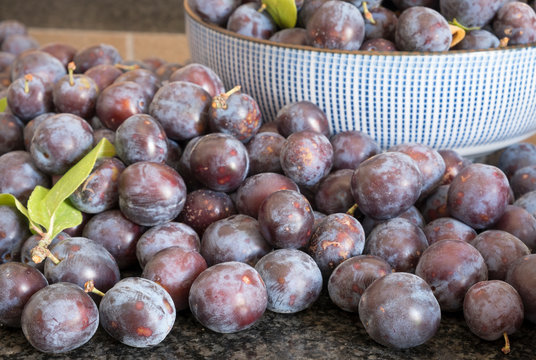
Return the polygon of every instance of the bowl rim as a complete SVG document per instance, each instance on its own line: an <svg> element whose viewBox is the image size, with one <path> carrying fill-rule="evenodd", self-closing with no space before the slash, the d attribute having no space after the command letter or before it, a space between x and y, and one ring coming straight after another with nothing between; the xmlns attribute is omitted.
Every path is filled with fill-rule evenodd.
<svg viewBox="0 0 536 360"><path fill-rule="evenodd" d="M185 15L202 26L226 36L240 40L252 42L260 45L309 52L344 55L385 56L420 56L424 55L429 56L452 56L464 54L469 54L493 52L505 52L514 51L522 49L536 49L536 42L528 44L515 45L511 45L504 48L495 48L471 50L453 50L437 52L429 51L380 51L358 50L344 50L317 48L307 45L284 44L273 41L255 38L243 35L214 24L203 21L200 16L193 11L190 6L188 0L183 0Z"/></svg>

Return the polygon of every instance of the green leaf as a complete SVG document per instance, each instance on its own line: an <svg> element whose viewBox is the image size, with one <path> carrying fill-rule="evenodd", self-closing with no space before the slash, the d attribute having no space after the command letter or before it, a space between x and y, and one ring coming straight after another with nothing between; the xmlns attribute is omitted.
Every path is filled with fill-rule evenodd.
<svg viewBox="0 0 536 360"><path fill-rule="evenodd" d="M295 0L262 0L262 3L280 29L291 28L295 27L297 20L297 10Z"/></svg>
<svg viewBox="0 0 536 360"><path fill-rule="evenodd" d="M26 208L16 197L11 194L3 193L4 194L0 194L0 205L4 205L8 206L15 207L25 216L30 220L30 217L27 209Z"/></svg>
<svg viewBox="0 0 536 360"><path fill-rule="evenodd" d="M6 110L7 106L7 98L5 97L1 98L0 99L0 112L4 112Z"/></svg>
<svg viewBox="0 0 536 360"><path fill-rule="evenodd" d="M40 186L37 186L32 193L28 201L28 208L31 219L45 228L50 235L48 239L54 239L62 230L79 225L82 221L82 215L80 211L71 205L71 203L67 200L63 201L58 207L55 212L51 214L46 207L44 200L51 190L45 188Z"/></svg>
<svg viewBox="0 0 536 360"><path fill-rule="evenodd" d="M62 176L43 199L45 209L52 216L63 202L81 185L91 172L97 159L103 157L113 157L115 154L115 148L109 141L103 138L88 154Z"/></svg>

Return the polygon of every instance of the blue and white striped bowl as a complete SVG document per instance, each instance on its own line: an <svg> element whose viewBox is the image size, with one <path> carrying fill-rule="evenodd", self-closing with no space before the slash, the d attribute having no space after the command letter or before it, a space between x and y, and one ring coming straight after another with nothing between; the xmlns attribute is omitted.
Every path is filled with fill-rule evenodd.
<svg viewBox="0 0 536 360"><path fill-rule="evenodd" d="M325 111L329 119L333 133L348 130L361 130L372 136L383 149L403 142L417 142L439 149L453 149L466 156L478 157L525 139L536 133L536 45L477 51L462 51L439 53L401 52L392 53L332 51L303 46L287 46L268 41L252 39L203 22L189 7L185 0L186 28L192 62L208 65L219 74L228 89L238 84L259 103L264 119L270 121L274 119L279 109L288 103L303 100L312 101Z"/></svg>

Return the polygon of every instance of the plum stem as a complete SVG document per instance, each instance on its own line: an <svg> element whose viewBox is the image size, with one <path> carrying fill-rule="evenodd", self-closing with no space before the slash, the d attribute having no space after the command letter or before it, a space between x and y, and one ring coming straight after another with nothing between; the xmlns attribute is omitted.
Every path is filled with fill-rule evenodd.
<svg viewBox="0 0 536 360"><path fill-rule="evenodd" d="M126 65L118 63L114 65L117 68L124 71L130 71L135 70L140 68L140 66L136 64L130 65Z"/></svg>
<svg viewBox="0 0 536 360"><path fill-rule="evenodd" d="M355 215L355 211L358 209L358 205L356 202L351 208L347 210L346 214L353 216Z"/></svg>
<svg viewBox="0 0 536 360"><path fill-rule="evenodd" d="M84 285L84 291L87 293L93 293L98 295L102 297L106 294L95 288L94 281L92 280L88 280Z"/></svg>
<svg viewBox="0 0 536 360"><path fill-rule="evenodd" d="M366 1L364 1L362 2L363 12L364 16L366 20L368 20L372 25L376 24L376 22L373 17L372 13L368 10L368 6Z"/></svg>
<svg viewBox="0 0 536 360"><path fill-rule="evenodd" d="M29 82L33 80L33 76L30 74L26 74L24 77L24 91L25 93L29 93Z"/></svg>
<svg viewBox="0 0 536 360"><path fill-rule="evenodd" d="M264 11L267 7L268 6L264 3L262 3L261 6L257 11L260 13Z"/></svg>
<svg viewBox="0 0 536 360"><path fill-rule="evenodd" d="M227 109L227 104L226 102L229 97L236 92L237 92L241 89L241 85L238 85L233 88L227 92L216 96L213 99L212 103L212 107L216 109Z"/></svg>
<svg viewBox="0 0 536 360"><path fill-rule="evenodd" d="M71 62L68 63L68 68L69 80L69 84L72 86L74 86L74 71L76 68L76 67L75 63L71 61Z"/></svg>
<svg viewBox="0 0 536 360"><path fill-rule="evenodd" d="M506 354L510 353L511 347L510 349L510 344L508 336L506 332L503 332L503 336L505 341L505 346L501 349L504 354Z"/></svg>
<svg viewBox="0 0 536 360"><path fill-rule="evenodd" d="M507 47L509 40L509 38L507 37L502 37L504 38L500 39L499 47L502 48L503 48Z"/></svg>

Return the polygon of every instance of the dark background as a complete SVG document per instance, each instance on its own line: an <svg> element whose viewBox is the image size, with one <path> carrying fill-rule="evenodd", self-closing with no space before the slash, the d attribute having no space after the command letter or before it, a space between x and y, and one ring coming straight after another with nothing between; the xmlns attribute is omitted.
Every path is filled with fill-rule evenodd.
<svg viewBox="0 0 536 360"><path fill-rule="evenodd" d="M171 33L184 32L184 15L183 0L50 0L0 0L0 20L13 19L21 21L29 27L46 28L96 30L159 32L167 32Z"/></svg>

